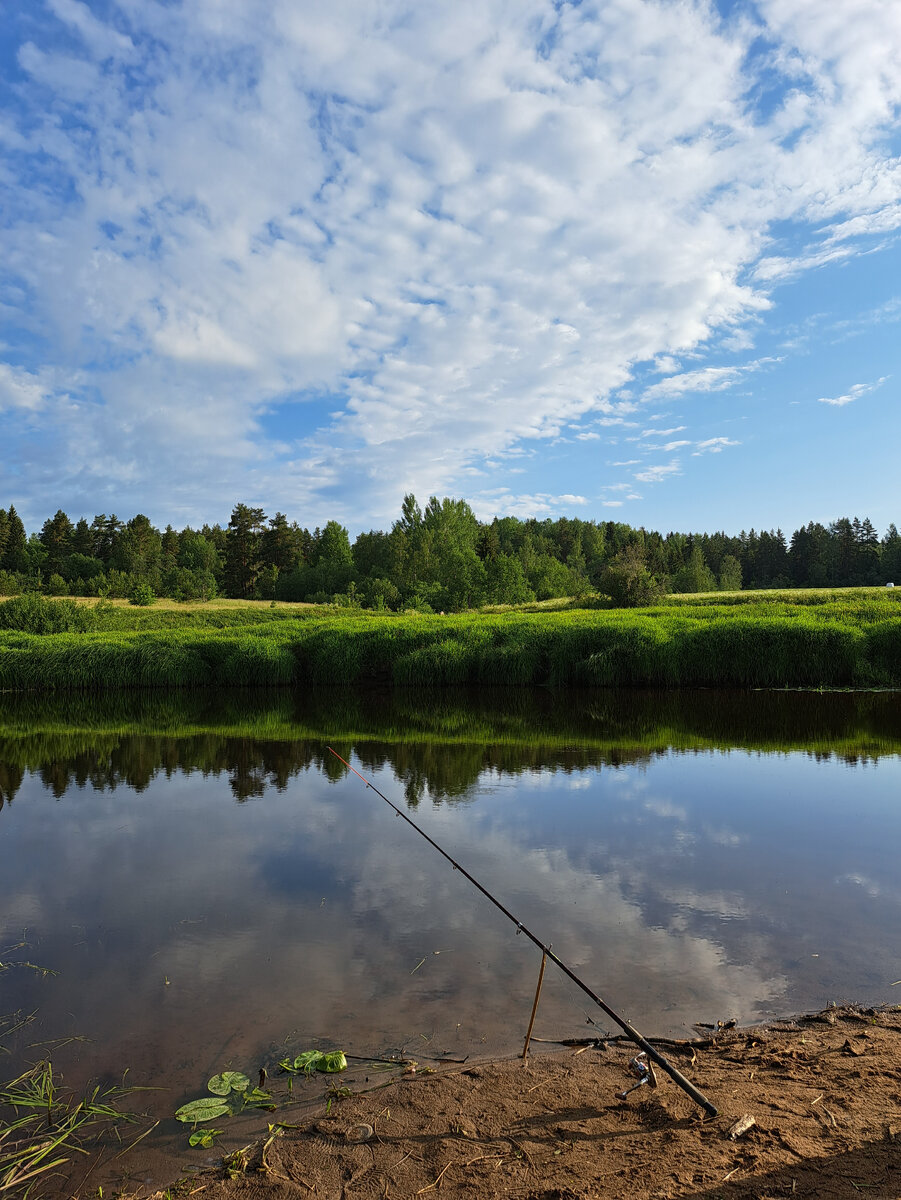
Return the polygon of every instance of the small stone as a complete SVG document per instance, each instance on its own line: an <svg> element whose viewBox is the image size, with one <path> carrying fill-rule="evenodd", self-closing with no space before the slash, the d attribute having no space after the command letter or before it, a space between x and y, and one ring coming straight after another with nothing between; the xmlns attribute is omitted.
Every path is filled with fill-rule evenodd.
<svg viewBox="0 0 901 1200"><path fill-rule="evenodd" d="M374 1132L372 1126L363 1123L352 1126L346 1133L346 1140L351 1143L361 1143L370 1140L373 1136Z"/></svg>
<svg viewBox="0 0 901 1200"><path fill-rule="evenodd" d="M745 1134L756 1125L756 1120L752 1114L746 1114L733 1124L727 1132L727 1136L733 1141Z"/></svg>

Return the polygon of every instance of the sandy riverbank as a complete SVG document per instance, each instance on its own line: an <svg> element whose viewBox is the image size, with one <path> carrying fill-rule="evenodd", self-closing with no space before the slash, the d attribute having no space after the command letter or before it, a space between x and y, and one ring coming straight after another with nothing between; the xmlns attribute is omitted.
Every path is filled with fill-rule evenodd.
<svg viewBox="0 0 901 1200"><path fill-rule="evenodd" d="M636 1048L630 1042L610 1041L599 1046L535 1047L527 1060L442 1065L336 1101L267 1141L253 1146L226 1171L217 1167L172 1186L170 1196L202 1195L205 1200L290 1200L301 1196L337 1199L439 1196L446 1200L515 1197L525 1200L645 1200L681 1197L707 1200L793 1196L829 1200L866 1196L876 1200L901 1197L901 1009L843 1008L767 1027L702 1031L698 1041L660 1048L719 1108L719 1115L711 1120L661 1072L656 1090L644 1085L622 1101L616 1094L634 1082L626 1067ZM751 1130L732 1141L729 1127L748 1113L756 1120Z"/></svg>

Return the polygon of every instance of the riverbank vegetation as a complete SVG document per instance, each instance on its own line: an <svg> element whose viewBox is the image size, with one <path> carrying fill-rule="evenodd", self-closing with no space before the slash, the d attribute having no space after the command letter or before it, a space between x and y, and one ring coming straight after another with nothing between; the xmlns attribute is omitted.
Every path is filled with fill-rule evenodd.
<svg viewBox="0 0 901 1200"><path fill-rule="evenodd" d="M440 615L247 605L218 610L146 611L109 604L85 605L31 595L0 603L0 689L17 690L263 686L327 687L376 683L413 687L460 685L509 686L812 687L901 686L901 592L801 593L798 603L768 598L756 603L677 602L638 609L581 608Z"/></svg>
<svg viewBox="0 0 901 1200"><path fill-rule="evenodd" d="M882 538L869 520L843 517L826 526L812 522L786 537L781 530L703 533L655 532L613 521L499 518L481 523L465 500L431 498L424 509L409 495L390 530L359 533L352 544L347 529L334 520L311 532L280 512L269 518L261 508L236 504L227 526L158 530L143 513L126 520L104 514L74 522L60 509L29 536L14 506L0 510L0 596L35 590L51 595L126 598L137 606L149 606L158 595L181 601L208 601L218 595L244 599L339 603L347 607L428 612L462 611L490 604L520 604L600 592L618 606L647 606L669 593L737 592L741 589L872 586L901 580L901 536L893 523Z"/></svg>

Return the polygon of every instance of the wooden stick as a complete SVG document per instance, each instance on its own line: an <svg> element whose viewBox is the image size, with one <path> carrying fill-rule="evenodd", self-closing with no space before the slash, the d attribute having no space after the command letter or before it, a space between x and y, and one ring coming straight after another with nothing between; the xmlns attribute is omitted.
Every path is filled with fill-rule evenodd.
<svg viewBox="0 0 901 1200"><path fill-rule="evenodd" d="M538 1007L545 969L547 956L547 952L543 950L541 963L536 991L533 1004L522 1056L523 1060L526 1060L530 1041Z"/></svg>

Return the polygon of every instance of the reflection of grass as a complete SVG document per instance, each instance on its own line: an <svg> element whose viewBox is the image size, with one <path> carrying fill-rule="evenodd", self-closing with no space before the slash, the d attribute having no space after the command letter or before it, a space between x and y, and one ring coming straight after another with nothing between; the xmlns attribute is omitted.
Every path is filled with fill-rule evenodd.
<svg viewBox="0 0 901 1200"><path fill-rule="evenodd" d="M0 974L17 967L33 970L44 978L58 973L50 968L44 967L24 959L11 959L6 956L26 948L28 944L23 941L12 946L3 951L3 958L0 958ZM0 1019L0 1035L3 1031L3 1023Z"/></svg>
<svg viewBox="0 0 901 1200"><path fill-rule="evenodd" d="M0 1192L24 1198L37 1194L42 1184L77 1153L86 1153L84 1143L88 1138L138 1119L134 1115L122 1112L114 1104L128 1093L121 1088L95 1089L87 1096L78 1099L72 1094L62 1089L49 1061L36 1064L11 1081L0 1085L0 1115L5 1111L12 1115L0 1123Z"/></svg>
<svg viewBox="0 0 901 1200"><path fill-rule="evenodd" d="M244 609L131 615L120 608L101 613L94 627L82 632L35 634L0 629L0 687L21 690L273 685L334 686L375 680L404 686L489 685L603 685L780 687L901 684L901 599L873 589L803 595L759 593L677 600L649 609L484 613L438 616L310 611L286 614Z"/></svg>
<svg viewBox="0 0 901 1200"><path fill-rule="evenodd" d="M799 751L851 760L901 754L901 711L894 693L829 693L594 689L559 693L543 689L464 689L422 693L405 689L381 691L374 697L361 690L327 689L304 695L284 691L232 692L217 697L205 692L75 694L7 696L0 706L0 798L13 801L28 769L39 773L43 785L60 798L72 784L105 789L124 783L141 790L161 771L227 772L236 799L259 795L269 786L284 787L292 776L313 765L335 778L345 771L323 748L331 743L345 756L355 750L368 769L391 765L412 803L424 795L459 796L488 768L511 774L542 768L570 770L643 761L662 753L741 749L765 752Z"/></svg>

